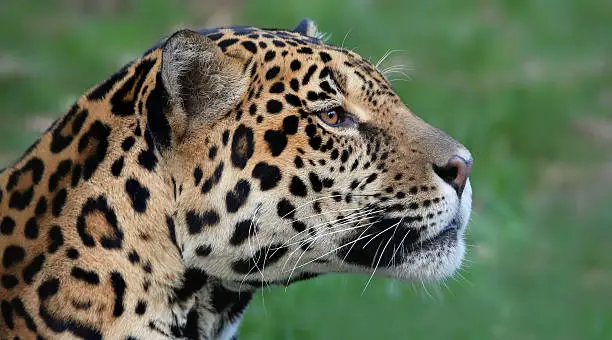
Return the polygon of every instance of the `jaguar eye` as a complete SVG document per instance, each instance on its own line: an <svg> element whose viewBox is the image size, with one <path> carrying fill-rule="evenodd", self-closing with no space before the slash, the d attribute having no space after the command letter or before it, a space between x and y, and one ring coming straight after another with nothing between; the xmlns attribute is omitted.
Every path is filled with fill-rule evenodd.
<svg viewBox="0 0 612 340"><path fill-rule="evenodd" d="M343 108L339 107L338 107L318 113L318 117L326 124L333 127L339 126L345 122L347 117L346 113Z"/></svg>

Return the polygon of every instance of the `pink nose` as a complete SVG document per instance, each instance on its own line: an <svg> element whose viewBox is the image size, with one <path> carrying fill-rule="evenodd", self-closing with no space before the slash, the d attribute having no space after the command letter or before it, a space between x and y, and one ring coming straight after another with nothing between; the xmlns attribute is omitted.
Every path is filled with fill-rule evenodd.
<svg viewBox="0 0 612 340"><path fill-rule="evenodd" d="M469 176L473 161L471 158L467 160L462 157L454 154L448 161L446 165L442 166L433 165L434 172L447 183L453 187L457 193L458 196L461 197Z"/></svg>

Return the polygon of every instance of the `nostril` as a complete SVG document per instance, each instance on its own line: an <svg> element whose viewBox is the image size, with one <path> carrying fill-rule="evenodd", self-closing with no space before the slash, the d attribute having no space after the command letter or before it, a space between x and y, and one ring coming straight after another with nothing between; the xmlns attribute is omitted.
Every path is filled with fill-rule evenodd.
<svg viewBox="0 0 612 340"><path fill-rule="evenodd" d="M472 164L472 160L466 160L458 155L454 155L449 160L445 166L439 166L433 163L433 169L436 174L447 183L453 187L460 197L468 179Z"/></svg>
<svg viewBox="0 0 612 340"><path fill-rule="evenodd" d="M442 166L441 167L434 164L433 165L433 169L436 174L443 180L447 183L451 184L457 177L458 173L458 168L449 164Z"/></svg>

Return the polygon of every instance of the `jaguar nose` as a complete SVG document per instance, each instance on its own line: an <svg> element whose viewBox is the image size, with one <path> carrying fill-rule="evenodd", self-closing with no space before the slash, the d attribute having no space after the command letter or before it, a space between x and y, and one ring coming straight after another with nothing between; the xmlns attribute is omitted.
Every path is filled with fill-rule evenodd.
<svg viewBox="0 0 612 340"><path fill-rule="evenodd" d="M448 160L447 164L440 166L433 164L433 170L443 180L454 188L460 198L462 194L469 176L473 161L472 158L466 159L458 155L454 155Z"/></svg>

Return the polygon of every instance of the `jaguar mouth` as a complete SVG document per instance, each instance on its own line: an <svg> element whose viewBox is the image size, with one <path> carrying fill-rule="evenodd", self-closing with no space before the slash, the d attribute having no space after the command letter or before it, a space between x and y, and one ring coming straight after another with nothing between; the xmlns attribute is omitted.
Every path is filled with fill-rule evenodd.
<svg viewBox="0 0 612 340"><path fill-rule="evenodd" d="M409 249L409 253L426 251L440 246L440 245L454 242L457 240L459 229L459 225L455 219L452 222L443 228L441 230L438 234L423 241L414 243Z"/></svg>

